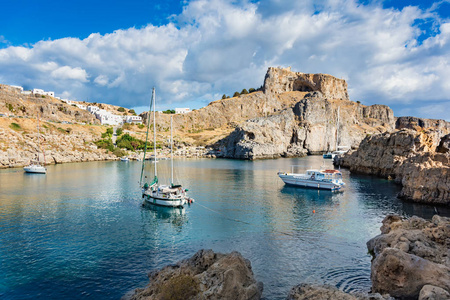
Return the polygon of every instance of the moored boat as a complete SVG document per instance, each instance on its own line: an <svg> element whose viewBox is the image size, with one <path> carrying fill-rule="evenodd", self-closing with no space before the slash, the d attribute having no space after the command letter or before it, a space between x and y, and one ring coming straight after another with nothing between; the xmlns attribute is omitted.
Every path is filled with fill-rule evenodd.
<svg viewBox="0 0 450 300"><path fill-rule="evenodd" d="M319 170L311 169L306 171L306 173L294 173L278 172L278 176L282 179L285 184L301 187L305 187L321 189L325 189L335 191L341 190L345 185L342 179L342 175L340 171L336 170Z"/></svg>
<svg viewBox="0 0 450 300"><path fill-rule="evenodd" d="M24 171L27 173L46 174L46 168L42 165L41 164L39 158L39 153L38 151L37 157L37 161L29 163L31 164L29 165L24 167ZM37 122L38 142L38 148L40 151L40 141L39 122L39 113L37 116ZM43 152L44 156L44 165L45 163L45 152Z"/></svg>

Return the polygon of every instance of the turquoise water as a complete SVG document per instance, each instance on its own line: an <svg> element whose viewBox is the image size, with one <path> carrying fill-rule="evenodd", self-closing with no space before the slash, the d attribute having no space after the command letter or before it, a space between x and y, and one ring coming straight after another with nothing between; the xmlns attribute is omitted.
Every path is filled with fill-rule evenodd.
<svg viewBox="0 0 450 300"><path fill-rule="evenodd" d="M414 214L428 218L432 216L435 207L401 202L395 196L401 188L392 182L368 176L355 176L342 169L347 188L341 193L286 187L276 175L277 170L289 171L292 164L307 167L321 165L323 160L318 155L304 158L255 161L214 160L210 159L176 160L176 177L190 189L190 196L196 199L196 203L184 209L154 209L142 207L138 184L141 166L139 162L100 162L68 164L49 166L47 175L26 174L20 169L0 170L0 298L5 299L118 299L129 290L147 285L149 271L191 256L202 247L221 252L239 251L251 261L256 278L264 283L264 299L284 299L292 286L304 282L327 283L346 291L359 290L368 291L370 287L370 257L367 253L365 242L379 233L382 218L390 212L409 216ZM169 161L161 161L158 166L162 180L169 174ZM438 208L441 214L450 215L449 209Z"/></svg>

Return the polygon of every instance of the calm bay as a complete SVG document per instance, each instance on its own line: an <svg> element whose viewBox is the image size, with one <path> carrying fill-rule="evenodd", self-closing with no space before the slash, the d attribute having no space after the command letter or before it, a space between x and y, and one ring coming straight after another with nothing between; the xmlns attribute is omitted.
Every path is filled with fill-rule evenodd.
<svg viewBox="0 0 450 300"><path fill-rule="evenodd" d="M189 189L189 196L195 199L195 203L182 209L153 208L143 207L139 182L141 162L99 162L66 164L49 166L47 175L25 174L22 169L0 170L0 299L58 299L63 298L118 299L127 292L148 283L147 272L192 256L199 249L205 248L220 252L240 251L250 261L257 280L264 283L264 299L284 299L292 286L304 282L332 284L345 291L370 290L370 256L367 252L366 241L378 234L382 219L390 213L431 218L436 209L444 216L450 216L450 209L403 202L395 197L401 187L391 181L369 176L354 175L342 170L347 185L344 192L334 193L329 191L288 187L277 176L277 171L289 171L291 165L298 165L298 171L322 165L322 156L311 156L303 158L251 161L208 159L180 159L175 161L175 178ZM160 179L168 181L170 161L160 161L158 165ZM153 165L147 162L147 174L152 171ZM326 161L326 167L333 168L330 161Z"/></svg>

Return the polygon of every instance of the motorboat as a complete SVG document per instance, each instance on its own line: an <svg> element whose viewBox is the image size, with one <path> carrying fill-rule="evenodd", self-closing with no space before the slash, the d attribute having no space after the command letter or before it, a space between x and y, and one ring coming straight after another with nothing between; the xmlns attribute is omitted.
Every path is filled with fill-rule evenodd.
<svg viewBox="0 0 450 300"><path fill-rule="evenodd" d="M325 189L334 191L338 191L342 189L345 185L342 179L342 173L338 170L322 170L310 169L303 173L294 173L278 172L278 176L282 179L285 184L301 187L315 188L320 189Z"/></svg>

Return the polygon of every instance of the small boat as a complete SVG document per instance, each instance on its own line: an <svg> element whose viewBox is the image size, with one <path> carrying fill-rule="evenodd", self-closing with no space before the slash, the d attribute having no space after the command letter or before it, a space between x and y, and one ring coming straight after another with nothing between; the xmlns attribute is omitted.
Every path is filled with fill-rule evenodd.
<svg viewBox="0 0 450 300"><path fill-rule="evenodd" d="M337 150L332 152L333 156L333 158L336 156L340 156L349 151L350 147L346 146L337 146Z"/></svg>
<svg viewBox="0 0 450 300"><path fill-rule="evenodd" d="M129 158L127 157L121 157L120 160L123 161L128 162L129 160Z"/></svg>
<svg viewBox="0 0 450 300"><path fill-rule="evenodd" d="M42 165L40 164L39 157L39 153L38 151L37 157L37 161L35 162L31 162L30 165L24 167L24 171L27 173L46 174L46 168ZM37 122L38 141L38 149L40 149L40 141L39 122L39 114L37 117L38 124ZM44 165L45 163L45 152L43 152L44 154Z"/></svg>
<svg viewBox="0 0 450 300"><path fill-rule="evenodd" d="M153 88L149 114L149 117L153 103L153 127L154 135L153 146L154 152L153 156L154 174L154 178L151 184L145 183L142 187L142 179L145 163L145 157L147 146L147 138L144 150L144 157L142 165L140 184L142 188L142 198L144 198L144 204L150 204L168 207L178 207L182 208L185 204L190 204L194 202L194 199L188 197L186 193L189 189L184 189L181 185L173 183L173 150L172 117L171 120L171 154L172 158L171 163L171 175L170 184L166 185L160 185L157 175L157 164L158 160L156 150L156 113L155 104L156 100L155 93L155 89ZM150 120L148 120L147 137L150 125Z"/></svg>
<svg viewBox="0 0 450 300"><path fill-rule="evenodd" d="M323 158L326 159L333 159L335 155L336 154L331 153L333 152L328 151L327 153L323 154Z"/></svg>
<svg viewBox="0 0 450 300"><path fill-rule="evenodd" d="M311 169L306 171L306 173L294 173L278 172L278 176L282 179L285 184L302 187L307 187L311 188L324 189L335 191L341 190L345 185L342 179L342 175L340 171L336 170L319 170Z"/></svg>
<svg viewBox="0 0 450 300"><path fill-rule="evenodd" d="M25 172L27 173L31 173L46 174L46 168L38 163L31 163L31 164L25 167L24 168Z"/></svg>

